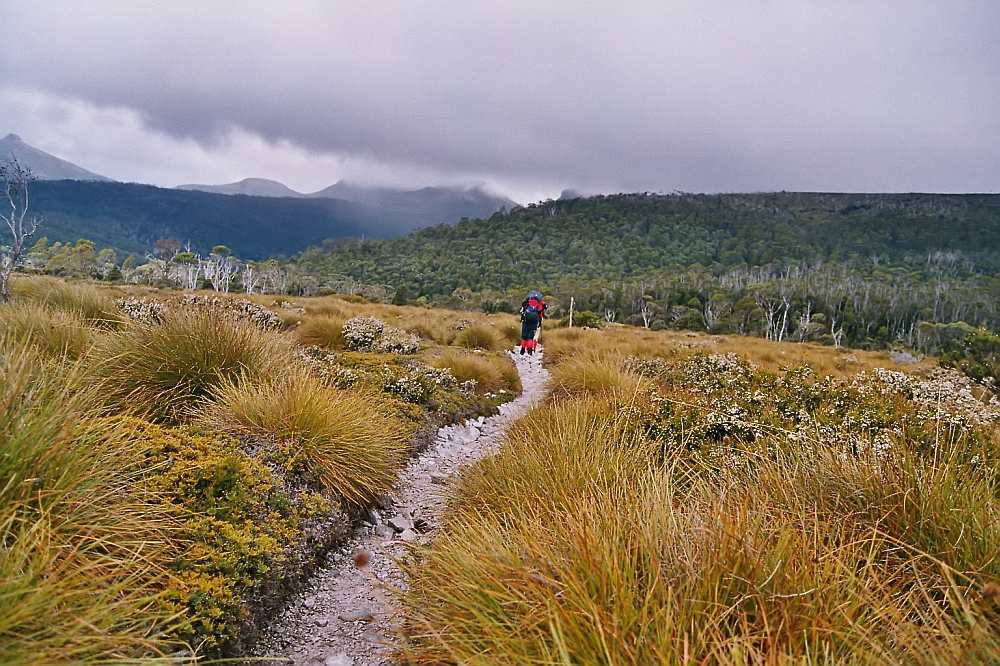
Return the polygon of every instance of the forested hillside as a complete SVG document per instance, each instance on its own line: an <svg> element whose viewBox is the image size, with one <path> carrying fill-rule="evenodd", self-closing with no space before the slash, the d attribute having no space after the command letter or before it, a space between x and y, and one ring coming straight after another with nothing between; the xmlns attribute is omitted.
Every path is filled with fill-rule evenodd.
<svg viewBox="0 0 1000 666"><path fill-rule="evenodd" d="M59 181L37 181L31 188L32 212L44 216L42 231L51 241L74 242L83 237L98 245L141 256L152 249L154 241L161 238L174 238L204 253L216 244L226 244L242 257L257 259L278 255L289 255L330 238L390 235L394 229L376 212L356 203L331 199L305 199L235 196L160 188L147 185L63 180Z"/></svg>
<svg viewBox="0 0 1000 666"><path fill-rule="evenodd" d="M897 340L921 347L920 322L965 322L996 327L998 285L994 276L1000 268L1000 195L770 193L709 195L619 195L552 201L448 227L429 228L399 239L345 242L332 250L309 249L298 258L299 267L318 276L346 275L365 282L392 285L400 291L400 300L422 297L499 309L515 306L524 287L542 287L564 314L572 296L578 310L594 310L601 319L665 328L682 328L876 346Z"/></svg>
<svg viewBox="0 0 1000 666"><path fill-rule="evenodd" d="M878 258L893 263L924 261L930 251L958 250L980 269L992 271L1000 267L1000 195L849 194L773 193L767 194L685 195L657 196L632 194L547 202L455 226L429 228L399 239L351 244L331 253L307 252L301 260L314 267L376 281L405 284L425 295L447 294L457 288L502 289L570 276L586 278L619 278L667 266L700 265L719 269L779 263Z"/></svg>

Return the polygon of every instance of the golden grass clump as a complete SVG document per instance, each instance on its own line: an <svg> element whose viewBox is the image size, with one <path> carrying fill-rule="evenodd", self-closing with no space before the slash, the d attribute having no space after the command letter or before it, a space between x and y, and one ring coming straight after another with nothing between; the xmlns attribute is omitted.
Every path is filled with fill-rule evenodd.
<svg viewBox="0 0 1000 666"><path fill-rule="evenodd" d="M453 343L458 333L451 322L439 316L432 316L422 315L403 326L404 330L417 335L422 339L431 340L441 345L449 345Z"/></svg>
<svg viewBox="0 0 1000 666"><path fill-rule="evenodd" d="M196 423L203 428L293 442L297 445L312 474L326 487L336 492L349 503L364 505L391 487L403 462L406 439L412 434L403 422L387 415L376 396L342 391L328 387L306 371L285 373L266 380L227 377L211 390L210 398L203 401Z"/></svg>
<svg viewBox="0 0 1000 666"><path fill-rule="evenodd" d="M431 360L431 366L439 368L448 368L460 383L470 380L476 380L479 391L496 391L500 389L516 392L520 391L520 380L515 366L505 357L490 355L466 353L452 350L448 350L439 357Z"/></svg>
<svg viewBox="0 0 1000 666"><path fill-rule="evenodd" d="M343 331L344 319L328 316L306 319L295 331L295 337L301 344L318 346L333 350L344 349L344 340Z"/></svg>
<svg viewBox="0 0 1000 666"><path fill-rule="evenodd" d="M499 324L496 328L502 339L509 346L517 344L520 340L520 335L521 331L520 326L509 322Z"/></svg>
<svg viewBox="0 0 1000 666"><path fill-rule="evenodd" d="M12 300L16 302L25 301L40 304L52 309L72 313L90 325L111 328L117 328L124 323L125 319L109 291L91 285L65 282L59 278L37 278L19 279L12 284Z"/></svg>
<svg viewBox="0 0 1000 666"><path fill-rule="evenodd" d="M103 393L107 405L121 411L140 414L159 421L180 421L196 401L206 396L222 381L239 377L261 379L283 372L295 365L291 344L279 334L264 331L251 322L234 318L221 311L206 308L169 314L161 323L136 322L98 341L94 349L93 373L103 385Z"/></svg>
<svg viewBox="0 0 1000 666"><path fill-rule="evenodd" d="M622 359L614 355L602 355L592 351L561 361L552 372L553 393L560 396L607 395L632 396L639 393L643 383L641 376L623 368Z"/></svg>
<svg viewBox="0 0 1000 666"><path fill-rule="evenodd" d="M489 351L496 351L506 346L494 329L490 326L483 324L473 323L459 331L454 340L454 344L469 349L479 349Z"/></svg>
<svg viewBox="0 0 1000 666"><path fill-rule="evenodd" d="M0 330L5 336L6 344L21 347L31 347L44 356L50 358L66 357L71 358L78 358L89 348L94 332L78 315L70 311L53 309L35 302L20 302L0 306Z"/></svg>
<svg viewBox="0 0 1000 666"><path fill-rule="evenodd" d="M169 576L161 566L178 552L176 524L164 508L143 494L134 472L144 451L98 420L90 419L97 389L72 372L57 371L28 350L0 343L0 452L0 543L4 552L0 556L0 663L17 664L139 661L141 655L161 655L179 648L165 640L162 632L169 622L156 598Z"/></svg>

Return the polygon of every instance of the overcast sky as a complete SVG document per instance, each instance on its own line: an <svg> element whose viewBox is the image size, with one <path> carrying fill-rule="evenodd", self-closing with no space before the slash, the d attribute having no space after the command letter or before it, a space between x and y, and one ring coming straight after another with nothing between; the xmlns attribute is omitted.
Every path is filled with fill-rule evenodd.
<svg viewBox="0 0 1000 666"><path fill-rule="evenodd" d="M301 190L316 190L340 179L411 185L483 182L523 202L554 195L565 186L585 191L735 191L784 190L910 191L1000 191L1000 2L897 0L753 0L670 2L497 1L137 2L0 0L0 135L15 131L28 142L112 178L170 185L187 182L221 183L255 175L277 179Z"/></svg>

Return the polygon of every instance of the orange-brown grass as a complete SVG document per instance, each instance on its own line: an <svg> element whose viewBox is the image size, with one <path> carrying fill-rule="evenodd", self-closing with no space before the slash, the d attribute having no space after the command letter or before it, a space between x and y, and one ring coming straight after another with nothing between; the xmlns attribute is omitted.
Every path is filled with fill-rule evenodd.
<svg viewBox="0 0 1000 666"><path fill-rule="evenodd" d="M1000 581L1000 504L990 472L957 462L967 457L961 437L932 459L902 446L877 457L847 457L823 448L755 446L707 458L676 450L661 464L659 447L648 442L625 404L591 399L558 402L532 413L515 427L500 454L477 464L462 480L443 535L409 566L410 588L404 599L407 615L402 657L417 663L604 664L886 663L890 664L995 663L1000 659L998 585Z"/></svg>
<svg viewBox="0 0 1000 666"><path fill-rule="evenodd" d="M680 359L699 353L734 353L768 370L778 370L805 364L811 366L818 374L844 378L878 367L910 372L926 369L935 365L934 359L928 357L917 364L903 364L893 361L886 351L866 351L847 348L836 348L812 343L776 342L754 337L734 336L722 336L680 331L654 331L636 327L610 326L599 331L576 328L543 329L542 339L547 364L558 364L563 358L575 356L581 353L656 356L671 359Z"/></svg>
<svg viewBox="0 0 1000 666"><path fill-rule="evenodd" d="M552 371L552 389L555 396L610 395L626 396L637 395L641 390L643 382L642 377L622 367L622 358L614 353L601 354L599 350L588 350L578 355L564 359L556 365Z"/></svg>
<svg viewBox="0 0 1000 666"><path fill-rule="evenodd" d="M87 350L96 332L88 326L80 316L71 311L55 309L35 302L19 302L0 306L0 331L5 334L7 344L20 347L31 347L47 357L63 357L77 358Z"/></svg>
<svg viewBox="0 0 1000 666"><path fill-rule="evenodd" d="M194 402L209 394L212 388L225 379L240 377L264 378L282 373L295 364L290 343L278 334L264 331L251 322L236 319L213 308L191 312L179 311L170 313L162 323L134 323L99 340L94 346L92 370L96 381L103 384L102 394L109 407L120 411L137 412L162 421L176 421L183 418Z"/></svg>
<svg viewBox="0 0 1000 666"><path fill-rule="evenodd" d="M497 333L493 327L483 324L472 324L467 326L458 333L454 340L454 344L469 349L477 349L489 351L497 351L505 346L504 342Z"/></svg>
<svg viewBox="0 0 1000 666"><path fill-rule="evenodd" d="M163 630L170 622L155 598L170 576L165 567L181 550L177 543L180 527L159 503L146 495L136 475L144 456L142 448L102 421L90 418L97 400L97 389L75 369L52 366L25 349L18 350L0 343L0 509L0 664L140 663L144 655L162 655L177 649L164 639Z"/></svg>
<svg viewBox="0 0 1000 666"><path fill-rule="evenodd" d="M475 380L479 391L495 391L502 389L514 392L520 392L520 381L516 368L506 357L449 350L440 356L430 360L430 364L435 367L450 369L459 382L470 380Z"/></svg>
<svg viewBox="0 0 1000 666"><path fill-rule="evenodd" d="M377 396L336 390L325 385L305 371L287 373L265 380L246 377L224 379L212 389L210 398L203 403L196 421L201 427L218 431L262 437L295 444L316 479L350 503L365 505L391 487L402 464L405 441L412 434L400 420L387 415Z"/></svg>
<svg viewBox="0 0 1000 666"><path fill-rule="evenodd" d="M108 287L100 287L80 282L68 282L57 278L33 277L14 280L12 288L12 299L16 302L28 302L43 305L53 310L68 312L91 325L114 328L119 327L125 320L114 301L117 291Z"/></svg>
<svg viewBox="0 0 1000 666"><path fill-rule="evenodd" d="M333 350L343 349L344 345L343 329L344 319L330 316L307 318L294 332L295 337L301 344L318 346Z"/></svg>

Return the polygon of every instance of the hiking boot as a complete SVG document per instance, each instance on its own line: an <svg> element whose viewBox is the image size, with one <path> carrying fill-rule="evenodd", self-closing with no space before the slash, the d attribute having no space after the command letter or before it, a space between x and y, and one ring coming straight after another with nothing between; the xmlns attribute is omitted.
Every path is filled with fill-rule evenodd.
<svg viewBox="0 0 1000 666"><path fill-rule="evenodd" d="M528 350L528 354L531 355L535 354L534 353L534 349L533 348L529 348Z"/></svg>
<svg viewBox="0 0 1000 666"><path fill-rule="evenodd" d="M520 349L520 355L524 355L526 352L525 346L524 348L523 345Z"/></svg>

